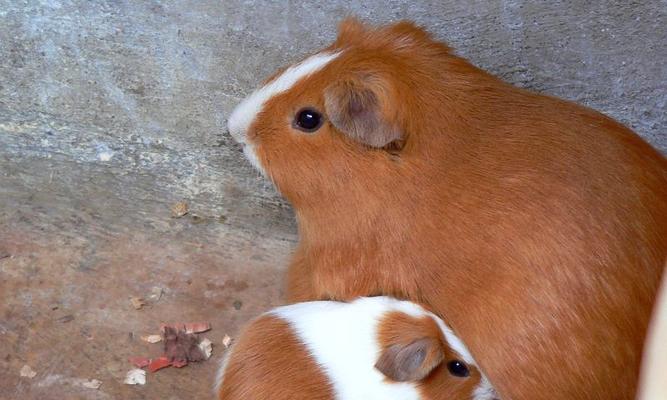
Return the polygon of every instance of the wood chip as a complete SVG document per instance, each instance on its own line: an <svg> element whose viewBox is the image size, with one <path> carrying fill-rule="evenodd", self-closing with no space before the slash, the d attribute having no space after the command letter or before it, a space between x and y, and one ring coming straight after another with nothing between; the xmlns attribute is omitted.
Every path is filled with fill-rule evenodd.
<svg viewBox="0 0 667 400"><path fill-rule="evenodd" d="M164 334L166 328L170 328L179 331L184 331L189 334L194 333L202 333L207 331L211 329L210 323L206 322L197 322L195 323L185 323L165 324L161 324L161 330Z"/></svg>
<svg viewBox="0 0 667 400"><path fill-rule="evenodd" d="M131 296L130 299L130 301L132 305L136 310L140 310L145 304L144 300L142 298Z"/></svg>
<svg viewBox="0 0 667 400"><path fill-rule="evenodd" d="M129 371L128 372L124 381L125 384L130 385L144 385L146 382L146 371L137 368Z"/></svg>
<svg viewBox="0 0 667 400"><path fill-rule="evenodd" d="M200 339L194 334L167 326L164 332L164 354L171 362L196 362L204 360L205 356L199 347Z"/></svg>
<svg viewBox="0 0 667 400"><path fill-rule="evenodd" d="M232 338L228 335L225 335L223 339L222 338L222 342L225 347L225 348L229 348L232 342Z"/></svg>
<svg viewBox="0 0 667 400"><path fill-rule="evenodd" d="M163 356L151 360L148 366L147 367L149 371L153 373L159 370L170 366L171 362L167 357Z"/></svg>
<svg viewBox="0 0 667 400"><path fill-rule="evenodd" d="M146 342L151 343L157 343L162 341L162 336L160 335L155 334L151 335L147 335L141 336L141 339Z"/></svg>
<svg viewBox="0 0 667 400"><path fill-rule="evenodd" d="M171 207L172 217L175 218L180 218L187 214L189 211L189 207L187 203L182 201L176 203Z"/></svg>
<svg viewBox="0 0 667 400"><path fill-rule="evenodd" d="M21 368L20 372L20 376L22 377L26 377L31 379L35 377L37 374L29 365L25 365Z"/></svg>
<svg viewBox="0 0 667 400"><path fill-rule="evenodd" d="M56 319L56 321L63 323L67 323L72 321L76 318L73 315L69 314L67 315L65 315Z"/></svg>
<svg viewBox="0 0 667 400"><path fill-rule="evenodd" d="M186 333L200 333L205 332L211 329L211 327L210 323L206 322L201 322L197 323L186 323L185 326Z"/></svg>
<svg viewBox="0 0 667 400"><path fill-rule="evenodd" d="M204 355L205 359L207 360L211 357L212 351L212 342L207 338L203 338L205 339L202 339L198 345L198 346Z"/></svg>
<svg viewBox="0 0 667 400"><path fill-rule="evenodd" d="M99 389L102 383L102 382L96 379L91 379L93 380L85 381L82 384L83 388L84 387L92 389Z"/></svg>

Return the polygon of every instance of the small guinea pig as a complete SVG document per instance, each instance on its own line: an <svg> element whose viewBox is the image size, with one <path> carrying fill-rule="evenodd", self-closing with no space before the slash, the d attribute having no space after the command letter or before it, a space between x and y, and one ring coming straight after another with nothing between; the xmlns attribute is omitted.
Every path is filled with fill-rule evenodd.
<svg viewBox="0 0 667 400"><path fill-rule="evenodd" d="M238 105L229 118L228 127L252 164L268 176L293 207L298 220L299 242L288 270L288 297L291 302L322 300L348 301L362 296L385 295L418 302L441 317L462 337L502 398L540 400L633 399L636 393L643 342L667 253L667 159L628 128L601 113L564 100L514 87L469 63L424 30L407 21L373 28L351 18L340 25L338 37L331 45L276 74Z"/></svg>
<svg viewBox="0 0 667 400"><path fill-rule="evenodd" d="M217 390L220 400L293 400L298 399L321 400L389 400L436 399L449 400L462 399L489 400L495 398L495 393L489 382L479 370L466 347L440 319L416 304L387 297L367 297L348 303L325 301L300 303L277 308L264 314L249 324L225 356L217 382Z"/></svg>

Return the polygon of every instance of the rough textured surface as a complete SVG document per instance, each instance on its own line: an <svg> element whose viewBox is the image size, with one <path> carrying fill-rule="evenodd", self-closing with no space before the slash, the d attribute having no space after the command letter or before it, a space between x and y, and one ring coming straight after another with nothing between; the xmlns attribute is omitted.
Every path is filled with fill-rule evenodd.
<svg viewBox="0 0 667 400"><path fill-rule="evenodd" d="M175 398L208 397L224 333L234 334L242 322L280 301L282 268L297 237L290 209L244 161L238 148L222 135L225 118L236 102L270 72L330 42L338 19L350 13L376 23L409 17L424 25L478 65L515 84L589 105L626 123L660 149L667 152L667 2L587 1L422 1L315 2L205 1L160 2L154 1L0 1L0 356L0 398ZM209 319L213 325L214 358L186 369L170 369L148 375L146 387L126 386L121 382L131 366L125 358L136 355L157 355L160 350L137 339L141 334L156 333L159 323ZM146 296L153 285L166 288L159 303L135 311L128 296ZM171 218L170 206L183 199L190 204L190 213L179 219ZM38 373L32 380L18 375L25 363ZM103 381L99 391L84 387L81 383L92 378Z"/></svg>

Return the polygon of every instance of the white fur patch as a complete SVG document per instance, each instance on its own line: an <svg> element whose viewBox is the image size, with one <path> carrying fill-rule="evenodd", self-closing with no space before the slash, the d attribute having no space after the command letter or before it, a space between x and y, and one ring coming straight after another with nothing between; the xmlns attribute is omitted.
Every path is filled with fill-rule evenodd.
<svg viewBox="0 0 667 400"><path fill-rule="evenodd" d="M229 118L228 123L228 128L231 135L237 142L244 144L244 153L251 163L256 168L266 176L266 172L264 171L251 143L246 140L246 135L250 126L260 112L267 101L276 95L286 91L293 87L298 81L320 70L339 55L340 51L335 53L320 53L312 56L299 63L288 68L278 77L266 85L260 88L246 98L234 109Z"/></svg>
<svg viewBox="0 0 667 400"><path fill-rule="evenodd" d="M260 172L261 172L263 176L268 177L266 172L261 165L261 164L254 149L254 145L248 142L243 144L243 150L244 154L252 166Z"/></svg>
<svg viewBox="0 0 667 400"><path fill-rule="evenodd" d="M231 357L232 352L235 345L233 345L226 350L220 363L220 366L217 372L216 377L215 383L213 388L216 398L223 384L227 366Z"/></svg>
<svg viewBox="0 0 667 400"><path fill-rule="evenodd" d="M433 318L434 318L437 323L442 331L448 344L462 359L465 363L477 366L477 365L469 351L465 345L459 337L455 335L451 329L445 325L443 321L439 318L430 312L425 312Z"/></svg>
<svg viewBox="0 0 667 400"><path fill-rule="evenodd" d="M231 135L238 141L244 143L247 131L258 113L262 110L263 106L268 100L274 96L290 89L300 80L320 70L339 55L340 51L335 53L319 53L312 56L299 63L288 68L278 77L266 85L257 90L241 102L233 111L228 121L228 127Z"/></svg>
<svg viewBox="0 0 667 400"><path fill-rule="evenodd" d="M486 376L482 375L479 383L475 389L473 393L472 400L493 400L498 398L497 394L495 390Z"/></svg>

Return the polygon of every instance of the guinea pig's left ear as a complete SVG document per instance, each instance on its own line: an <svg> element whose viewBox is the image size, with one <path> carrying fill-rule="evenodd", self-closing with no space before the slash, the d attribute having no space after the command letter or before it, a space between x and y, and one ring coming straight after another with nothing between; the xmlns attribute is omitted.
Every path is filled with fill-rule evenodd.
<svg viewBox="0 0 667 400"><path fill-rule="evenodd" d="M326 88L324 95L326 113L332 124L342 133L357 141L374 148L382 148L394 143L402 141L403 135L395 117L395 105L391 103L393 97L390 89L385 82L378 78L370 75L347 79L336 82Z"/></svg>
<svg viewBox="0 0 667 400"><path fill-rule="evenodd" d="M444 350L441 342L433 338L425 337L406 344L393 344L384 349L380 357L376 363L375 368L392 380L400 382L409 381L418 381L423 379L429 375L444 359Z"/></svg>

